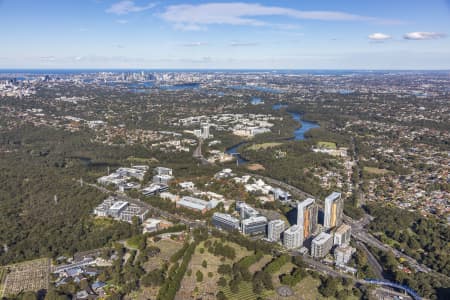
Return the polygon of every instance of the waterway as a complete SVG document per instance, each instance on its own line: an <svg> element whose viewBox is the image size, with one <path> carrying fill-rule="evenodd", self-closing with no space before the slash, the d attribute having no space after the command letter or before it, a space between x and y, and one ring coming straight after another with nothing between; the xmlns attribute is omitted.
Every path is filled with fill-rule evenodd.
<svg viewBox="0 0 450 300"><path fill-rule="evenodd" d="M294 132L294 136L289 140L306 140L305 133L314 128L319 128L320 126L319 124L314 122L308 121L302 119L302 114L296 112L288 111L288 112L294 120L298 122L300 126ZM225 150L225 152L229 154L233 154L237 159L239 165L242 164L248 163L248 160L244 159L238 152L238 148L249 142L241 142ZM281 108L285 108L288 106L285 104L276 104L271 108L274 110L280 110Z"/></svg>

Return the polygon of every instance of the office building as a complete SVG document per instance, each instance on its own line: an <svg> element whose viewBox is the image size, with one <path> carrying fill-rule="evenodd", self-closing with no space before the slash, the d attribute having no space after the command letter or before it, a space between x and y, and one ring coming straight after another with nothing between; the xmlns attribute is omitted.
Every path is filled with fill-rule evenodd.
<svg viewBox="0 0 450 300"><path fill-rule="evenodd" d="M283 239L283 244L285 247L289 249L293 249L301 247L303 243L303 235L301 226L297 225L293 225L285 231L284 230Z"/></svg>
<svg viewBox="0 0 450 300"><path fill-rule="evenodd" d="M218 202L213 200L209 201L207 201L200 199L188 196L184 196L177 202L176 206L178 207L182 207L197 211L204 213L209 210L217 206Z"/></svg>
<svg viewBox="0 0 450 300"><path fill-rule="evenodd" d="M280 220L273 220L268 222L268 239L273 242L278 242L280 239L283 232L285 228L285 224L284 221Z"/></svg>
<svg viewBox="0 0 450 300"><path fill-rule="evenodd" d="M320 258L326 256L330 251L333 245L333 239L331 235L325 232L322 232L316 237L312 240L311 249L311 256L312 256L316 258Z"/></svg>
<svg viewBox="0 0 450 300"><path fill-rule="evenodd" d="M156 167L154 170L154 174L157 175L164 175L173 176L173 170L169 168L163 167Z"/></svg>
<svg viewBox="0 0 450 300"><path fill-rule="evenodd" d="M240 201L236 202L236 211L238 211L240 215L241 220L243 220L251 217L255 217L260 215L258 211L250 206L244 202L238 202Z"/></svg>
<svg viewBox="0 0 450 300"><path fill-rule="evenodd" d="M133 218L136 217L142 221L144 220L148 210L143 207L136 204L125 201L120 200L115 197L111 196L106 199L99 205L94 209L94 214L100 217L111 217L117 220L124 221L131 223Z"/></svg>
<svg viewBox="0 0 450 300"><path fill-rule="evenodd" d="M212 220L212 224L217 228L225 230L231 230L229 231L235 230L239 230L239 219L235 218L228 214L225 214L217 212L213 214Z"/></svg>
<svg viewBox="0 0 450 300"><path fill-rule="evenodd" d="M338 265L342 266L347 264L350 260L352 256L356 251L356 249L352 247L348 246L338 246L334 251L335 264Z"/></svg>
<svg viewBox="0 0 450 300"><path fill-rule="evenodd" d="M149 233L161 230L166 229L174 225L173 224L173 223L164 220L151 218L149 218L145 220L142 225L143 229L143 233Z"/></svg>
<svg viewBox="0 0 450 300"><path fill-rule="evenodd" d="M242 233L246 235L257 235L261 234L266 235L267 222L267 218L263 216L254 216L256 217L251 217L241 221L242 227Z"/></svg>
<svg viewBox="0 0 450 300"><path fill-rule="evenodd" d="M345 245L349 244L351 237L351 228L350 226L346 224L342 224L335 230L334 235L334 245Z"/></svg>
<svg viewBox="0 0 450 300"><path fill-rule="evenodd" d="M159 194L168 190L168 186L165 184L159 184L153 183L146 187L141 190L141 191L143 195L147 196L151 196Z"/></svg>
<svg viewBox="0 0 450 300"><path fill-rule="evenodd" d="M210 125L208 124L203 124L201 127L201 138L204 139L208 139L210 136Z"/></svg>
<svg viewBox="0 0 450 300"><path fill-rule="evenodd" d="M297 204L298 213L297 211L297 225L301 226L303 231L303 239L305 240L309 238L315 231L317 226L318 214L318 208L316 204L315 205L315 200L311 198L307 198L307 199Z"/></svg>
<svg viewBox="0 0 450 300"><path fill-rule="evenodd" d="M291 200L292 197L290 193L279 188L271 188L273 189L269 192L272 194L273 194L274 200L277 200L282 201L282 202Z"/></svg>
<svg viewBox="0 0 450 300"><path fill-rule="evenodd" d="M341 197L341 193L334 192L325 198L324 224L324 229L328 230L341 225L343 217L343 198Z"/></svg>

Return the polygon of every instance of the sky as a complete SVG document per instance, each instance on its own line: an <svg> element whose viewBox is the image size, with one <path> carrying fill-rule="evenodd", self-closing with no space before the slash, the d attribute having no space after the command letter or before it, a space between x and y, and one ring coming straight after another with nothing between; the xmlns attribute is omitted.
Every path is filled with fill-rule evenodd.
<svg viewBox="0 0 450 300"><path fill-rule="evenodd" d="M0 68L79 69L91 68L174 69L403 69L450 69L450 0L301 0L255 1L133 0L0 0Z"/></svg>

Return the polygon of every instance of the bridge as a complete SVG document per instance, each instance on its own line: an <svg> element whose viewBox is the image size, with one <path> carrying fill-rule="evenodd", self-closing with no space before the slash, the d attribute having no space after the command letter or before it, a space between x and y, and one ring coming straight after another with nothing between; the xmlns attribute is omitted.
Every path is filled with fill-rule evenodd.
<svg viewBox="0 0 450 300"><path fill-rule="evenodd" d="M369 284L372 284L390 287L393 288L399 289L407 293L415 300L422 300L422 299L415 291L408 287L395 283L383 280L371 279L364 279L364 283L365 282Z"/></svg>

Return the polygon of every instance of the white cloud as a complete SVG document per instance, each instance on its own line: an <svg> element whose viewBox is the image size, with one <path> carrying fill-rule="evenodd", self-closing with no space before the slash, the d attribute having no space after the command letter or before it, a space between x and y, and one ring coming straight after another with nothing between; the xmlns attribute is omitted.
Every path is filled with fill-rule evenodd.
<svg viewBox="0 0 450 300"><path fill-rule="evenodd" d="M316 20L329 21L383 21L376 18L336 11L305 11L288 8L273 6L266 6L254 3L248 3L235 2L231 3L208 3L196 5L185 4L168 6L164 12L160 15L165 21L175 24L175 28L185 30L191 28L197 31L207 25L220 24L237 25L260 26L271 25L257 17L272 16L278 16L287 17L295 19Z"/></svg>
<svg viewBox="0 0 450 300"><path fill-rule="evenodd" d="M121 1L114 4L105 11L108 13L110 13L118 15L124 15L135 12L139 12L147 10L152 8L156 6L156 3L150 3L146 5L142 6L137 6L134 1L128 0L123 0L125 1Z"/></svg>
<svg viewBox="0 0 450 300"><path fill-rule="evenodd" d="M376 41L381 42L379 41L384 41L388 40L392 38L391 36L383 33L375 33L371 34L367 37L372 41Z"/></svg>
<svg viewBox="0 0 450 300"><path fill-rule="evenodd" d="M259 44L255 42L237 42L235 41L228 44L232 47L243 47L252 46L256 46Z"/></svg>
<svg viewBox="0 0 450 300"><path fill-rule="evenodd" d="M187 43L181 44L181 46L188 47L194 47L205 46L209 44L205 42L191 42Z"/></svg>
<svg viewBox="0 0 450 300"><path fill-rule="evenodd" d="M128 20L123 19L120 19L116 20L116 23L121 24L123 25L128 23Z"/></svg>
<svg viewBox="0 0 450 300"><path fill-rule="evenodd" d="M407 33L404 35L404 39L411 40L427 40L438 39L446 37L446 34L442 33L432 32L409 32L411 33Z"/></svg>

